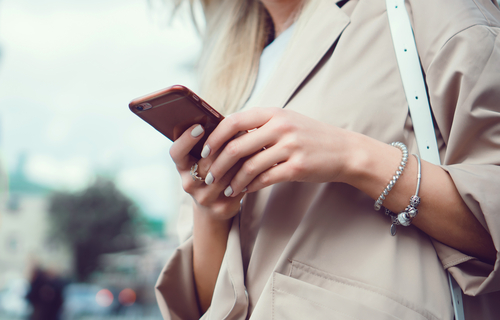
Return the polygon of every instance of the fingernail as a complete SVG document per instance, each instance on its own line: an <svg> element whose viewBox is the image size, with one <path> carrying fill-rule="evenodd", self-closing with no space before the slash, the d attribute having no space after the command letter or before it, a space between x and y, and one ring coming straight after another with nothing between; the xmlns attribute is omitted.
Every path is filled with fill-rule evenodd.
<svg viewBox="0 0 500 320"><path fill-rule="evenodd" d="M205 179L205 183L208 185L212 184L214 180L214 178L211 172L209 172L206 177Z"/></svg>
<svg viewBox="0 0 500 320"><path fill-rule="evenodd" d="M202 134L204 130L202 126L200 125L196 126L191 132L191 136L195 138L196 137L197 137L201 134Z"/></svg>
<svg viewBox="0 0 500 320"><path fill-rule="evenodd" d="M204 158L208 157L208 154L209 156L211 150L210 149L209 145L207 145L209 144L205 145L201 153L201 157Z"/></svg>
<svg viewBox="0 0 500 320"><path fill-rule="evenodd" d="M224 194L227 198L228 197L232 195L233 191L232 187L230 186L229 186L225 189Z"/></svg>
<svg viewBox="0 0 500 320"><path fill-rule="evenodd" d="M246 192L248 189L245 187L242 191L242 192Z"/></svg>

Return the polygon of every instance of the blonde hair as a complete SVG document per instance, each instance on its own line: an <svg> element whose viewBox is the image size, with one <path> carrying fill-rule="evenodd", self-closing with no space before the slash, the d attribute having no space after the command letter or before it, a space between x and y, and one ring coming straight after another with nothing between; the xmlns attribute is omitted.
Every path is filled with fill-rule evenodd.
<svg viewBox="0 0 500 320"><path fill-rule="evenodd" d="M244 105L252 91L257 74L260 56L273 30L273 24L270 16L260 0L198 0L202 6L206 25L202 35L203 41L202 52L199 63L200 85L200 95L218 110L226 115L236 111ZM193 13L196 0L173 0L177 8L183 1L189 1Z"/></svg>
<svg viewBox="0 0 500 320"><path fill-rule="evenodd" d="M259 58L268 38L272 25L269 15L259 0L198 0L202 6L205 19L205 25L202 36L203 42L202 53L199 61L200 89L200 95L210 104L224 114L229 114L241 108L251 93L258 69ZM177 9L183 2L188 1L193 12L196 0L173 0Z"/></svg>

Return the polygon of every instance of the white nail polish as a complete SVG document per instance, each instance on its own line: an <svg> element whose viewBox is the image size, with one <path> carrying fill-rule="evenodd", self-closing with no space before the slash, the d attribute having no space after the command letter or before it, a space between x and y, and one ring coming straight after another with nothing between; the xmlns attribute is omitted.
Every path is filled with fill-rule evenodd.
<svg viewBox="0 0 500 320"><path fill-rule="evenodd" d="M246 192L248 189L245 187L242 191L242 192Z"/></svg>
<svg viewBox="0 0 500 320"><path fill-rule="evenodd" d="M211 150L210 149L209 145L207 145L209 144L205 145L201 153L201 157L204 158L208 157L208 154L209 156Z"/></svg>
<svg viewBox="0 0 500 320"><path fill-rule="evenodd" d="M227 198L228 197L232 195L233 194L233 190L231 186L229 186L225 189L224 194Z"/></svg>
<svg viewBox="0 0 500 320"><path fill-rule="evenodd" d="M202 134L203 132L204 131L202 126L200 125L196 126L191 132L191 136L195 138Z"/></svg>
<svg viewBox="0 0 500 320"><path fill-rule="evenodd" d="M205 179L205 183L208 185L212 184L214 180L214 178L211 172L209 172L206 177Z"/></svg>

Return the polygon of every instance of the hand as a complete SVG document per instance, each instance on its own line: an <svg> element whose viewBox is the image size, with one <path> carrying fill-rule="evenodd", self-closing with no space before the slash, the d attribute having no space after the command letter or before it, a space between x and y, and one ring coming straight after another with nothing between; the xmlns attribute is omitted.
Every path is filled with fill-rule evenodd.
<svg viewBox="0 0 500 320"><path fill-rule="evenodd" d="M222 178L208 186L204 181L194 181L190 173L191 167L197 162L196 159L189 154L190 150L192 149L205 133L201 125L193 125L180 136L173 144L170 150L170 154L181 177L184 190L192 196L194 200L195 207L199 212L204 213L214 219L221 220L226 220L231 218L238 213L242 196L233 198L228 198L224 196L224 191L234 175L238 171L238 166L226 171ZM214 151L213 155L198 161L198 173L202 177L206 177L209 168L218 154Z"/></svg>
<svg viewBox="0 0 500 320"><path fill-rule="evenodd" d="M355 150L351 142L357 134L321 122L292 111L276 108L254 108L248 111L234 114L225 118L208 138L204 148L203 156L213 159L213 163L208 167L216 183L220 177L224 177L239 162L244 161L241 167L226 186L230 186L233 192L231 196L238 196L242 190L252 192L276 183L290 181L324 182L331 181L342 181L352 155ZM251 131L231 140L237 133L246 130ZM215 153L219 153L218 157L213 158Z"/></svg>

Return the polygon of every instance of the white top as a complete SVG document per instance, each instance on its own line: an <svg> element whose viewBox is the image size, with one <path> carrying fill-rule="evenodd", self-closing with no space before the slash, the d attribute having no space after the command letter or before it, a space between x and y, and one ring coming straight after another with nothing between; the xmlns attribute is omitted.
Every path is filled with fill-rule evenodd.
<svg viewBox="0 0 500 320"><path fill-rule="evenodd" d="M252 92L250 97L257 96L261 92L264 87L268 82L272 74L275 70L280 61L291 38L293 34L293 30L295 26L295 22L283 32L268 45L264 49L261 55L259 64L259 68L257 78Z"/></svg>

